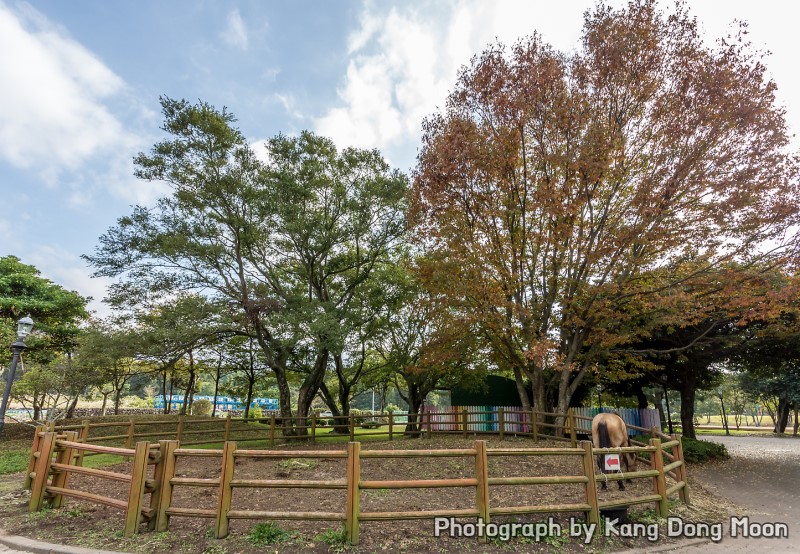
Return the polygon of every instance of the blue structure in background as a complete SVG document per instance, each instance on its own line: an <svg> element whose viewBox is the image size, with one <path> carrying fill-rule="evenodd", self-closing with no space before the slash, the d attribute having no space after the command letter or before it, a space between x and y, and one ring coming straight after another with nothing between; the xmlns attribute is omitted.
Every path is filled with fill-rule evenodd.
<svg viewBox="0 0 800 554"><path fill-rule="evenodd" d="M244 405L239 399L223 396L217 396L217 409L224 411L244 411ZM279 407L277 399L263 398L254 398L251 403L251 407L258 407L264 410L277 412ZM176 408L180 408L183 403L183 395L173 395L169 397L171 407ZM154 408L159 409L164 409L165 405L165 395L158 395L154 397ZM215 397L211 396L196 396L193 397L195 401L203 399L213 403Z"/></svg>

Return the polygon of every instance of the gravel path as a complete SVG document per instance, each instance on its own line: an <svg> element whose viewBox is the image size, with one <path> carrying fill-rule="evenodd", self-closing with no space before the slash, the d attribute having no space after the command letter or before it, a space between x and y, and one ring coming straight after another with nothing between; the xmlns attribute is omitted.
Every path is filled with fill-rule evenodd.
<svg viewBox="0 0 800 554"><path fill-rule="evenodd" d="M703 439L725 444L731 455L731 460L692 470L690 465L691 476L715 487L721 496L725 497L745 508L752 522L781 522L789 524L789 539L743 538L731 538L728 533L720 544L708 545L686 550L691 552L760 553L800 552L800 522L796 516L800 506L800 439L751 436L702 436Z"/></svg>

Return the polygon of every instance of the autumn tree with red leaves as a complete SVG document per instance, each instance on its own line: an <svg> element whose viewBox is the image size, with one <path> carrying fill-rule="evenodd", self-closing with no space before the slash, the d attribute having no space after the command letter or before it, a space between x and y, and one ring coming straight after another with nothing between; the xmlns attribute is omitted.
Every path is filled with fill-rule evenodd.
<svg viewBox="0 0 800 554"><path fill-rule="evenodd" d="M670 14L659 12L654 1L642 0L616 11L602 4L585 16L581 47L575 54L556 51L535 35L508 49L500 45L489 48L462 71L443 112L427 119L414 181L411 217L415 240L430 260L422 275L428 288L448 297L452 310L477 330L498 369L514 371L524 407L530 407L524 381L533 384L533 406L547 409L546 387L557 388L556 411L563 413L587 373L598 369L609 352L636 341L669 318L694 326L725 307L694 300L694 293L714 288L716 295L741 310L758 298L748 298L740 273L729 268L779 267L794 255L796 237L786 234L798 217L798 159L790 154L784 112L775 102L776 84L768 79L762 57L744 39L745 30L711 48L701 41L695 20L680 5ZM626 320L649 321L643 326L625 324Z"/></svg>

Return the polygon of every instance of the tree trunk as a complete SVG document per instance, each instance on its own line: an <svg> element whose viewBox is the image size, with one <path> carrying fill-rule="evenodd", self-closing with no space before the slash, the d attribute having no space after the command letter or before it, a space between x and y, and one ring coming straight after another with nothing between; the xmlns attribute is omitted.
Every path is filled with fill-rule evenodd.
<svg viewBox="0 0 800 554"><path fill-rule="evenodd" d="M215 384L213 401L212 412L212 417L215 417L216 413L218 397L219 386L221 374L222 357L220 356L217 366L216 370L215 379Z"/></svg>
<svg viewBox="0 0 800 554"><path fill-rule="evenodd" d="M693 373L689 372L692 375L687 375L680 390L681 400L680 414L682 429L682 436L690 438L696 438L694 423L694 409L696 389L696 379Z"/></svg>
<svg viewBox="0 0 800 554"><path fill-rule="evenodd" d="M798 435L798 429L800 425L800 421L798 421L799 402L795 402L794 404L793 417L794 415L793 429L793 433L794 435Z"/></svg>
<svg viewBox="0 0 800 554"><path fill-rule="evenodd" d="M654 392L655 405L659 415L659 420L661 424L662 428L667 421L664 414L662 401L663 399L663 392L657 389Z"/></svg>
<svg viewBox="0 0 800 554"><path fill-rule="evenodd" d="M105 416L106 415L108 395L112 392L110 391L106 392L102 391L100 391L103 397L103 400L101 410L101 416Z"/></svg>
<svg viewBox="0 0 800 554"><path fill-rule="evenodd" d="M306 378L300 388L298 396L297 413L297 417L302 418L307 418L314 398L319 391L328 363L329 353L325 348L317 356L312 371ZM303 436L308 434L308 430L304 424L304 419L301 419L297 422L304 425L296 426L291 434L299 436Z"/></svg>
<svg viewBox="0 0 800 554"><path fill-rule="evenodd" d="M425 398L428 392L422 389L422 387L415 383L409 381L408 385L409 389L408 400L409 405L408 414L408 420L404 434L410 436L421 436L422 426L421 414Z"/></svg>
<svg viewBox="0 0 800 554"><path fill-rule="evenodd" d="M74 417L74 413L79 399L80 394L76 394L69 403L68 406L65 417L67 419L71 419Z"/></svg>
<svg viewBox="0 0 800 554"><path fill-rule="evenodd" d="M244 417L245 419L249 417L250 409L250 405L252 401L253 395L253 391L256 378L256 375L254 371L250 371L248 374L248 387L246 401L245 400Z"/></svg>
<svg viewBox="0 0 800 554"><path fill-rule="evenodd" d="M330 410L333 417L333 433L345 434L349 433L349 424L345 420L341 418L341 413L337 404L324 381L320 384L320 392L325 403Z"/></svg>
<svg viewBox="0 0 800 554"><path fill-rule="evenodd" d="M784 434L788 423L788 419L791 406L789 402L783 399L779 401L776 428L774 432Z"/></svg>

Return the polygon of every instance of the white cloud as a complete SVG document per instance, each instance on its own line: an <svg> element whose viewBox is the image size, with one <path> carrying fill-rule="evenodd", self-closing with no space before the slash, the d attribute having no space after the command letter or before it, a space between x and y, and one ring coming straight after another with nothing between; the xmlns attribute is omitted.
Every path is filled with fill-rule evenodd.
<svg viewBox="0 0 800 554"><path fill-rule="evenodd" d="M110 307L102 302L107 293L111 280L107 278L93 278L89 276L90 270L79 257L70 253L58 244L40 244L30 247L22 262L36 267L44 277L68 290L73 290L85 297L93 297L88 308L102 317L107 315L111 312Z"/></svg>
<svg viewBox="0 0 800 554"><path fill-rule="evenodd" d="M249 42L248 37L248 33L238 8L228 14L227 25L222 35L223 40L230 46L239 48L242 50L247 50Z"/></svg>
<svg viewBox="0 0 800 554"><path fill-rule="evenodd" d="M93 54L33 9L24 4L15 11L0 2L0 82L5 83L0 89L0 157L16 167L36 170L45 181L54 184L64 170L76 170L92 157L113 152L132 143L132 139L104 102L124 92L126 84Z"/></svg>
<svg viewBox="0 0 800 554"><path fill-rule="evenodd" d="M447 93L455 82L458 69L496 40L509 44L537 30L543 31L544 38L559 48L572 50L579 36L583 11L592 6L593 1L552 3L543 1L513 0L486 2L479 0L452 0L447 2L408 3L387 8L383 3L364 3L359 19L359 26L348 38L349 61L346 76L338 91L339 103L314 121L317 132L331 137L341 146L378 147L390 156L393 151L399 154L398 162L411 164L410 154L419 142L422 119L444 105Z"/></svg>

